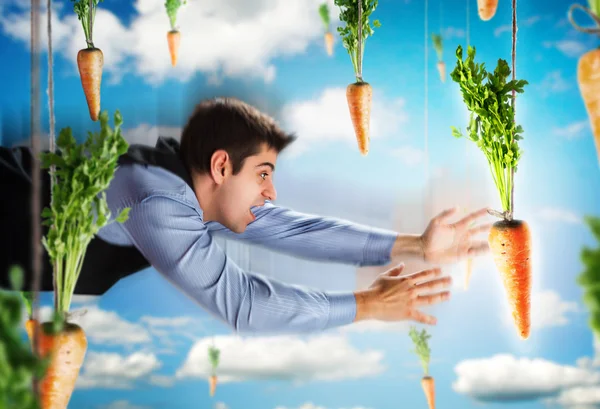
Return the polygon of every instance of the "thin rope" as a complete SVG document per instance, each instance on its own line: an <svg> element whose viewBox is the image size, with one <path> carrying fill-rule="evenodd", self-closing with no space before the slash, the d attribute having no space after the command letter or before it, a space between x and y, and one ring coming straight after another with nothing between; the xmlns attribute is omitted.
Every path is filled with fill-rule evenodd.
<svg viewBox="0 0 600 409"><path fill-rule="evenodd" d="M33 277L31 290L33 294L32 319L39 323L38 315L42 260L41 228L40 193L41 188L39 154L40 150L39 131L40 125L39 104L39 78L40 74L39 63L39 45L40 41L39 30L39 16L40 0L31 0L31 37L30 41L31 61L31 68L30 79L31 83L30 98L30 124L32 156L32 200L31 207L32 229L32 271ZM39 342L38 325L34 325L33 334L33 354L37 355ZM34 393L39 396L39 381L34 374L33 385Z"/></svg>
<svg viewBox="0 0 600 409"><path fill-rule="evenodd" d="M516 12L517 2L516 0L512 0L512 80L514 81L516 77L516 51L517 23L517 16ZM511 188L510 205L508 215L509 220L513 220L514 210L514 166L511 169L511 182L512 180ZM512 98L513 114L516 122L516 94L513 88L512 94Z"/></svg>
<svg viewBox="0 0 600 409"><path fill-rule="evenodd" d="M362 83L362 4L363 0L360 0L357 2L358 6L358 34L357 63L358 67L357 80Z"/></svg>
<svg viewBox="0 0 600 409"><path fill-rule="evenodd" d="M52 31L52 0L47 0L47 11L48 15L47 22L48 48L48 96L49 118L49 147L51 152L54 153L56 149L55 146L55 124L54 101L53 67ZM56 182L55 165L51 165L50 170L50 204L52 205L54 198L53 192ZM54 291L54 303L55 309L58 308L58 302L57 291ZM54 288L57 288L56 276L53 273L53 278ZM57 266L55 263L54 267L54 271L56 271Z"/></svg>
<svg viewBox="0 0 600 409"><path fill-rule="evenodd" d="M429 215L428 203L431 199L429 195L429 163L428 140L428 0L424 0L424 41L425 45L424 70L424 91L425 95L424 102L424 157L425 167L424 165L425 179L424 194L425 198L424 203L425 221Z"/></svg>
<svg viewBox="0 0 600 409"><path fill-rule="evenodd" d="M466 197L467 207L469 207L471 203L470 186L469 163L469 144L470 142L468 138L465 138L465 153L466 161L465 159L466 193ZM466 46L468 50L470 40L469 21L469 6L470 0L466 0Z"/></svg>

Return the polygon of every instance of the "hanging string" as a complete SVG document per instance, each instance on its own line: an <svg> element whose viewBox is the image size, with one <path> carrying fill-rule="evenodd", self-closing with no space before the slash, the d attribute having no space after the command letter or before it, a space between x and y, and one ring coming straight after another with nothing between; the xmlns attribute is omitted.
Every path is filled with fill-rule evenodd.
<svg viewBox="0 0 600 409"><path fill-rule="evenodd" d="M52 33L52 0L47 0L47 24L48 46L48 97L49 119L49 147L51 152L55 153L55 125L54 102L53 66ZM51 165L50 170L50 204L52 205L54 198L53 192L55 183L56 185L55 165ZM55 309L58 308L58 303L57 292L54 290L54 303ZM53 273L54 288L57 288L56 276ZM57 268L57 265L54 265L54 272Z"/></svg>
<svg viewBox="0 0 600 409"><path fill-rule="evenodd" d="M469 148L470 140L467 138L465 138L465 158L466 156L465 165L466 187L466 195L467 209L470 205L471 200L470 193L470 186L469 163ZM466 46L468 51L470 41L469 20L469 4L471 0L467 0L466 3Z"/></svg>
<svg viewBox="0 0 600 409"><path fill-rule="evenodd" d="M39 131L39 78L40 74L39 67L39 14L40 0L31 0L31 37L30 41L31 65L30 79L31 83L30 96L30 124L32 156L32 200L31 207L32 229L32 271L33 277L31 290L33 294L32 319L39 323L39 293L41 278L42 257L40 196L41 185L39 156L40 150ZM33 335L33 353L37 356L39 341L38 326L34 324ZM39 381L34 374L33 385L34 393L39 396Z"/></svg>
<svg viewBox="0 0 600 409"><path fill-rule="evenodd" d="M428 140L428 0L424 0L424 41L425 45L424 70L424 91L425 95L424 100L424 164L425 179L424 194L425 198L424 203L425 221L429 215L429 209L427 206L429 200L431 200L429 193L429 163Z"/></svg>
<svg viewBox="0 0 600 409"><path fill-rule="evenodd" d="M516 0L512 0L512 80L514 81L516 77L516 47L517 27ZM512 220L514 213L514 166L511 169L511 184L510 205L508 213L508 220ZM512 95L512 99L513 113L516 121L516 94L513 88Z"/></svg>
<svg viewBox="0 0 600 409"><path fill-rule="evenodd" d="M357 64L358 68L357 79L358 82L362 82L362 6L363 0L358 0L358 33Z"/></svg>

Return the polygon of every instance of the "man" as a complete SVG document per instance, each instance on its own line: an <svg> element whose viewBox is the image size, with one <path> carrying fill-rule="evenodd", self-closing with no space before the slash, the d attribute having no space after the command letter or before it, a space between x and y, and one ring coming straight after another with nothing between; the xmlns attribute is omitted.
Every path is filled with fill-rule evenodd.
<svg viewBox="0 0 600 409"><path fill-rule="evenodd" d="M378 277L369 289L352 292L328 292L289 285L243 270L228 258L213 240L213 233L248 241L299 257L359 265L383 265L412 256L434 263L455 262L467 256L475 256L487 250L486 241L473 242L474 235L489 229L489 225L468 229L469 224L485 214L485 208L454 224L445 223L454 210L447 210L431 221L423 235L406 235L336 219L303 214L274 205L276 194L273 178L278 154L296 139L279 128L273 119L237 99L225 98L204 101L198 105L182 133L180 146L175 140L160 138L155 148L136 145L122 159L106 195L113 216L126 207L131 208L128 222L110 224L101 230L89 246L75 294L102 294L120 279L151 265L170 282L208 311L226 322L238 332L315 332L367 319L394 321L409 319L433 325L436 319L419 311L419 307L449 300L450 277L442 277L439 268L403 276L401 264ZM31 256L28 205L30 185L24 171L30 168L31 152L24 148L9 150L5 148L0 151L0 179L4 191L11 191L16 200L4 201L1 208L5 255L0 262L3 271L16 262L27 268ZM42 291L52 291L51 267L45 258ZM48 173L43 172L43 205L49 202ZM31 272L26 270L27 286L31 279ZM5 274L0 286L8 287Z"/></svg>

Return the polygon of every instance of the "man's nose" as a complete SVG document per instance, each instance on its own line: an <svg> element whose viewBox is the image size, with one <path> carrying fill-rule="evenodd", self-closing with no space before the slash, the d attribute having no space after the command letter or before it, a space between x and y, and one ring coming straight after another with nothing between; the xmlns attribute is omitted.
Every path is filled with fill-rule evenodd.
<svg viewBox="0 0 600 409"><path fill-rule="evenodd" d="M276 190L273 183L271 182L267 188L263 191L263 196L269 200L274 201L276 200L277 195Z"/></svg>

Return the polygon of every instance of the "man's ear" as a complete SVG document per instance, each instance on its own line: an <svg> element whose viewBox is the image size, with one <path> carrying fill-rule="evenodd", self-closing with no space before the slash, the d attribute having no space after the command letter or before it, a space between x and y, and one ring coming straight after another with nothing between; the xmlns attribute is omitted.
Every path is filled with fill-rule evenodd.
<svg viewBox="0 0 600 409"><path fill-rule="evenodd" d="M217 184L221 184L230 172L229 167L231 166L230 159L228 153L224 150L218 150L213 153L211 160L211 165L210 169L211 175L213 179Z"/></svg>

